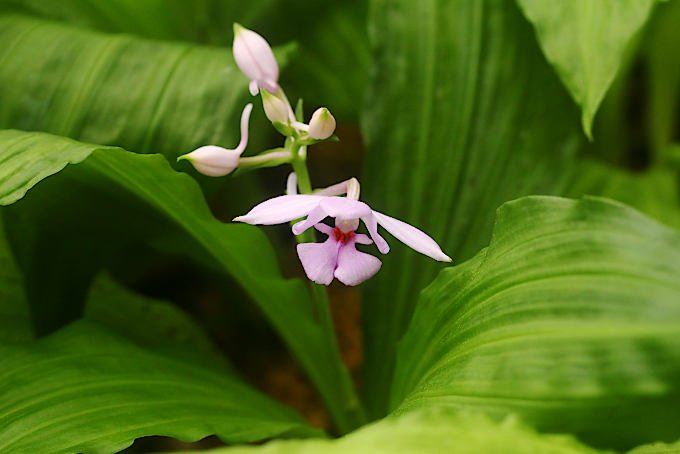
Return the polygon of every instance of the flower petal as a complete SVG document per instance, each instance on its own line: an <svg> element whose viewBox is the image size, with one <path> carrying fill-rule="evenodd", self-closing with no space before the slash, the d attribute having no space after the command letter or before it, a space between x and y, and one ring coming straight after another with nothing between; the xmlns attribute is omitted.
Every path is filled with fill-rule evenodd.
<svg viewBox="0 0 680 454"><path fill-rule="evenodd" d="M258 84L255 80L251 80L249 83L249 91L252 96L256 96L259 92L259 88Z"/></svg>
<svg viewBox="0 0 680 454"><path fill-rule="evenodd" d="M311 210L305 220L300 221L293 225L292 230L295 235L298 235L317 224L328 216L327 212L319 205Z"/></svg>
<svg viewBox="0 0 680 454"><path fill-rule="evenodd" d="M353 286L357 285L373 276L380 269L382 264L379 259L371 255L356 250L353 242L341 246L339 251L337 261L337 267L334 274L336 278L344 284L349 286Z"/></svg>
<svg viewBox="0 0 680 454"><path fill-rule="evenodd" d="M359 234L355 234L355 242L359 244L368 245L372 244L373 242L370 238L370 237L364 234L358 233Z"/></svg>
<svg viewBox="0 0 680 454"><path fill-rule="evenodd" d="M389 252L390 248L386 241L382 237L378 232L377 225L377 219L372 212L370 215L361 218L366 226L369 232L371 239L375 242L376 246L381 253L386 254Z"/></svg>
<svg viewBox="0 0 680 454"><path fill-rule="evenodd" d="M373 211L378 223L396 238L413 249L436 260L444 262L450 262L453 260L446 255L432 238L420 230L404 222L378 212Z"/></svg>
<svg viewBox="0 0 680 454"><path fill-rule="evenodd" d="M298 255L308 278L318 284L329 285L333 279L338 257L338 249L341 245L330 236L329 239L323 243L306 243L298 244L297 249Z"/></svg>
<svg viewBox="0 0 680 454"><path fill-rule="evenodd" d="M248 131L249 121L250 115L252 111L253 105L252 103L248 103L244 108L242 112L241 118L240 125L241 138L239 143L235 149L234 149L237 153L242 154L246 147L248 142Z"/></svg>
<svg viewBox="0 0 680 454"><path fill-rule="evenodd" d="M314 228L320 232L329 236L332 234L333 228L323 223L319 223L314 225Z"/></svg>
<svg viewBox="0 0 680 454"><path fill-rule="evenodd" d="M369 206L362 202L342 197L326 197L321 201L320 205L330 217L344 219L357 219L368 215L372 212Z"/></svg>
<svg viewBox="0 0 680 454"><path fill-rule="evenodd" d="M288 175L286 185L286 194L289 195L296 195L298 194L297 187L297 175L294 173L296 172L292 172Z"/></svg>
<svg viewBox="0 0 680 454"><path fill-rule="evenodd" d="M243 222L251 224L270 225L284 223L304 216L317 206L324 197L312 195L283 195L265 201L259 204L252 209L245 215L234 218L235 222Z"/></svg>

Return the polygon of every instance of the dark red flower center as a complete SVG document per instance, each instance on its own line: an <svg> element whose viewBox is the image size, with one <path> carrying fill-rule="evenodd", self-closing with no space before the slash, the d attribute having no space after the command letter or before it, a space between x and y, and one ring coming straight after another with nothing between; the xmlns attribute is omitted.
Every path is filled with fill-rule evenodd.
<svg viewBox="0 0 680 454"><path fill-rule="evenodd" d="M345 244L353 238L355 234L354 231L344 232L338 227L335 227L332 232L332 234L335 240L342 243L343 244Z"/></svg>

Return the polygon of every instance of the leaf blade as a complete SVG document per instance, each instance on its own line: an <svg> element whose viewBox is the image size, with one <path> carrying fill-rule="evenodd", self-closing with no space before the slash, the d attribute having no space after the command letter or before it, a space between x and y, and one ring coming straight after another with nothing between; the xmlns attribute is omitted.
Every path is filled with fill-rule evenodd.
<svg viewBox="0 0 680 454"><path fill-rule="evenodd" d="M129 446L135 438L147 435L165 435L192 442L215 432L226 441L251 441L291 431L313 436L317 432L306 427L296 415L232 378L145 351L120 338L96 323L81 321L56 334L32 343L2 345L3 371L0 379L3 398L0 407L0 420L4 428L0 437L0 448L7 451L60 452L113 452Z"/></svg>
<svg viewBox="0 0 680 454"><path fill-rule="evenodd" d="M680 286L676 280L680 272L680 234L624 206L601 199L588 198L578 201L546 197L526 197L501 206L491 245L465 264L445 270L426 290L401 345L391 404L400 411L419 407L428 402L447 403L455 407L481 409L497 416L513 411L538 429L568 431L599 446L626 448L657 439L672 439L678 422L680 343L676 336L680 329Z"/></svg>
<svg viewBox="0 0 680 454"><path fill-rule="evenodd" d="M648 18L655 0L600 1L596 2L584 1L563 2L555 1L518 0L518 4L527 18L534 25L539 42L547 58L555 68L561 79L582 111L582 126L586 135L592 139L592 123L598 108L614 79L624 57L625 50L635 35L642 27Z"/></svg>
<svg viewBox="0 0 680 454"><path fill-rule="evenodd" d="M499 423L479 414L462 412L457 414L449 409L434 407L395 417L389 417L365 427L341 439L333 440L279 441L269 443L264 446L227 448L210 451L216 454L247 453L265 452L275 454L324 452L330 454L351 452L359 454L388 453L413 453L434 454L438 453L469 454L484 452L494 453L499 452L511 454L547 453L554 454L593 454L601 452L583 445L568 435L539 435L513 418L509 418Z"/></svg>
<svg viewBox="0 0 680 454"><path fill-rule="evenodd" d="M534 193L549 194L561 192L562 176L571 166L581 142L578 113L556 76L542 57L530 27L512 1L446 1L404 2L374 1L370 20L376 65L363 126L368 148L364 177L365 198L375 209L415 225L433 237L456 263L473 255L488 242L495 208L507 200ZM373 416L384 414L396 345L408 324L419 291L433 279L441 266L397 244L386 258L380 273L364 287L366 355L365 394Z"/></svg>
<svg viewBox="0 0 680 454"><path fill-rule="evenodd" d="M125 250L123 246L140 242L165 251L187 256L232 278L258 306L296 356L326 402L332 414L340 424L352 425L350 414L359 404L353 396L352 383L342 362L334 339L327 336L313 316L309 294L303 281L284 279L277 267L275 254L263 233L256 227L239 224L223 224L212 215L196 182L188 175L174 172L163 156L130 153L118 148L88 145L89 156L78 164L71 165L34 187L22 201L12 206L15 249L19 263L24 271L30 303L39 308L33 311L44 332L52 330L80 316L89 281L111 256ZM0 131L0 158L8 152L1 144L22 137L27 148L11 155L10 160L36 162L74 144L72 140L47 134L16 131ZM20 176L27 181L33 181L36 170L28 165ZM88 219L81 216L82 212L90 213Z"/></svg>

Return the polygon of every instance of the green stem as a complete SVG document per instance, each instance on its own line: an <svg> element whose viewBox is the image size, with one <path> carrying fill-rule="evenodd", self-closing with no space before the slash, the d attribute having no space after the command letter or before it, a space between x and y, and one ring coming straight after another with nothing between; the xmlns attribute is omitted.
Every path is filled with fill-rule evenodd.
<svg viewBox="0 0 680 454"><path fill-rule="evenodd" d="M341 401L330 396L325 396L331 413L339 431L343 434L347 433L360 426L366 422L365 412L361 403L357 396L350 376L343 362L338 346L326 290L325 286L311 283L311 293L316 317L325 337L328 341L331 348L331 354L337 359L336 363L340 366L339 377L341 389L337 390ZM298 186L302 194L312 194L312 187L305 158L299 156L300 145L293 144L291 152L293 157L291 164L297 176ZM295 237L298 243L315 242L315 236L312 228Z"/></svg>

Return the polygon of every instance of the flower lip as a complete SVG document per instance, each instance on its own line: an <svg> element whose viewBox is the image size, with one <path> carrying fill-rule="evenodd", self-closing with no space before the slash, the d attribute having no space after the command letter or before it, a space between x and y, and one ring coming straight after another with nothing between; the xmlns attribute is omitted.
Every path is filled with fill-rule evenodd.
<svg viewBox="0 0 680 454"><path fill-rule="evenodd" d="M351 230L346 232L342 230L338 227L335 227L332 231L333 238L337 241L343 244L346 244L354 238L355 232Z"/></svg>

